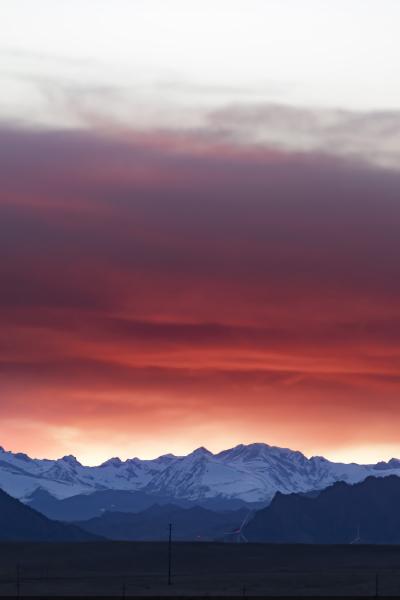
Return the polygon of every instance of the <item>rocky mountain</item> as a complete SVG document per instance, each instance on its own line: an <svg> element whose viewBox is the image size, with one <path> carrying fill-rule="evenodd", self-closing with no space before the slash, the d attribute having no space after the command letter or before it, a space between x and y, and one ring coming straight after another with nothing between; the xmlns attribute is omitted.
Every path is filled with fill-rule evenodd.
<svg viewBox="0 0 400 600"><path fill-rule="evenodd" d="M244 530L247 540L256 542L287 543L344 544L354 543L373 544L400 544L400 479L394 475L384 478L369 477L364 481L354 485L338 482L324 490L315 498L298 494L285 495L278 492L269 506L257 512Z"/></svg>
<svg viewBox="0 0 400 600"><path fill-rule="evenodd" d="M0 541L86 541L100 539L98 536L84 531L76 526L53 521L0 490Z"/></svg>
<svg viewBox="0 0 400 600"><path fill-rule="evenodd" d="M142 460L135 458L122 461L118 458L113 458L98 466L91 467L82 465L71 455L57 460L33 459L24 454L0 451L0 487L13 496L26 501L37 490L45 490L56 498L61 499L102 490L121 490L144 493L155 497L160 496L173 500L184 500L204 505L208 502L223 504L227 501L268 504L276 492L287 494L323 489L338 481L356 483L371 475L379 477L400 474L400 464L397 459L374 465L366 465L334 463L322 457L306 458L302 453L261 443L242 445L214 454L202 447L185 456L165 455L153 460Z"/></svg>

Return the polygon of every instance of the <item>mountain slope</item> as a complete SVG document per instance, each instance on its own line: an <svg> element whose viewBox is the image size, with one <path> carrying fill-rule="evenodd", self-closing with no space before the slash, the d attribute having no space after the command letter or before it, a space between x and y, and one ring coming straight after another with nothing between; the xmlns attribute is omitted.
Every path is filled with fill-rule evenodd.
<svg viewBox="0 0 400 600"><path fill-rule="evenodd" d="M333 463L321 457L306 458L302 453L258 443L258 444L243 445L215 454L201 447L186 456L166 455L153 460L130 459L125 461L115 458L95 467L82 466L72 455L56 460L46 460L32 459L23 454L14 454L0 449L0 486L10 494L25 501L38 489L45 490L58 499L107 490L117 490L143 493L153 496L167 498L173 501L186 501L199 503L205 506L209 503L219 504L223 509L226 502L239 502L268 504L276 492L289 493L324 489L337 481L356 483L371 475L376 476L400 475L400 462L396 459L375 465L364 465Z"/></svg>
<svg viewBox="0 0 400 600"><path fill-rule="evenodd" d="M246 509L224 513L218 513L199 507L184 508L172 505L155 505L137 514L114 512L107 512L100 517L77 523L83 530L115 540L159 541L168 539L168 524L173 523L173 539L181 541L210 541L223 538L226 533L240 527L247 512Z"/></svg>
<svg viewBox="0 0 400 600"><path fill-rule="evenodd" d="M400 479L394 475L384 478L368 477L365 481L352 485L340 482L324 490L316 497L308 497L297 494L285 495L278 493L268 507L257 512L244 531L248 541L286 543L315 543L344 544L353 542L364 543L400 544Z"/></svg>
<svg viewBox="0 0 400 600"><path fill-rule="evenodd" d="M87 533L75 526L65 524L50 520L41 514L0 490L0 541L88 541L92 539L98 539L92 534Z"/></svg>
<svg viewBox="0 0 400 600"><path fill-rule="evenodd" d="M171 498L156 497L141 491L113 490L108 490L96 491L89 494L81 494L63 499L58 499L54 497L46 490L38 489L27 499L27 504L31 507L52 519L70 522L84 520L99 517L106 512L112 512L133 513L140 512L152 506L156 503L161 504L159 505L171 503ZM188 501L181 501L183 506L189 505Z"/></svg>

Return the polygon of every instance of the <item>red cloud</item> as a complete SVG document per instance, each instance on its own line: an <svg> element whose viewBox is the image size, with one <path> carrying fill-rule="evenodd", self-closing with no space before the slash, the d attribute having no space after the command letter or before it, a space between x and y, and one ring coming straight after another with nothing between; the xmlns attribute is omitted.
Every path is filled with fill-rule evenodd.
<svg viewBox="0 0 400 600"><path fill-rule="evenodd" d="M188 138L155 135L128 139L106 138L87 133L6 131L2 132L0 179L1 262L0 267L0 368L1 418L21 424L25 420L41 423L43 428L69 426L99 433L112 423L127 435L152 435L155 423L162 437L180 419L187 429L179 433L190 447L194 430L207 432L228 422L237 440L256 438L307 449L348 443L355 419L374 443L395 440L400 414L397 405L400 371L400 323L398 270L400 209L398 201L399 175L315 155L280 154L275 151L223 147L199 148Z"/></svg>

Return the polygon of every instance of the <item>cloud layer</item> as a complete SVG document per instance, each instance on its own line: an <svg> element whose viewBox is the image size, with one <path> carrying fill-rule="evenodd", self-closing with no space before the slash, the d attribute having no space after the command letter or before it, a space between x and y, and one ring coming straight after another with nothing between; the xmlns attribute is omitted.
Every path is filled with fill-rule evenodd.
<svg viewBox="0 0 400 600"><path fill-rule="evenodd" d="M75 444L87 460L96 460L111 447L125 446L127 453L155 454L159 450L186 451L198 442L216 448L238 441L265 441L296 446L308 452L328 451L369 440L371 444L397 444L400 414L398 406L400 375L400 285L398 273L400 207L398 199L400 176L396 170L379 169L355 158L331 156L327 144L311 143L306 153L276 146L277 135L259 145L244 143L241 132L250 117L280 131L289 123L288 114L246 113L234 109L213 115L215 130L204 136L162 131L97 134L86 131L32 131L3 128L0 133L0 252L0 385L2 422L10 424L8 446L57 454ZM333 117L332 144L341 133L340 117ZM232 128L233 135L218 135L218 129ZM321 124L324 137L332 124ZM27 427L30 431L30 448L26 440Z"/></svg>

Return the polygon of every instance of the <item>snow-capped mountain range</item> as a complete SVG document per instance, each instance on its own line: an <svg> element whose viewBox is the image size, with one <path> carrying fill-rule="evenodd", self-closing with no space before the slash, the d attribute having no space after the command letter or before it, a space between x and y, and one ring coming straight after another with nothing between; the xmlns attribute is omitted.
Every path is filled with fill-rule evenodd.
<svg viewBox="0 0 400 600"><path fill-rule="evenodd" d="M308 459L300 452L259 443L242 445L214 454L204 448L199 448L186 456L165 455L153 460L142 460L135 458L122 461L118 458L113 458L98 466L91 467L82 465L71 455L56 460L33 459L25 454L8 452L0 447L0 488L16 498L25 500L38 488L46 490L56 498L65 498L79 494L108 489L117 490L143 491L149 494L166 496L193 501L216 498L268 503L277 491L285 493L310 491L325 488L337 481L352 483L360 482L370 475L377 476L400 475L400 461L396 459L371 465L366 465L335 463L318 456Z"/></svg>

